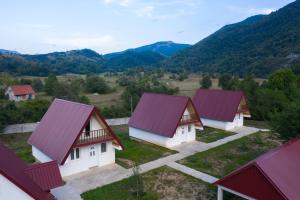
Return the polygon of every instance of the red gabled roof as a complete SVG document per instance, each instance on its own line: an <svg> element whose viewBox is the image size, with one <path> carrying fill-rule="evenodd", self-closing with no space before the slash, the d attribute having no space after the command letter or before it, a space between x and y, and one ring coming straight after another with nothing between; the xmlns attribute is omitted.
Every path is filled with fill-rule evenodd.
<svg viewBox="0 0 300 200"><path fill-rule="evenodd" d="M52 159L57 161L60 164L64 164L65 161L73 145L78 137L82 132L86 124L92 115L93 114L97 114L101 118L103 123L109 130L112 135L117 142L123 147L122 145L95 107L95 106L78 103L59 99L55 99L52 103L40 122L35 130L29 138L28 143L36 147Z"/></svg>
<svg viewBox="0 0 300 200"><path fill-rule="evenodd" d="M239 105L244 95L242 91L215 90L211 89L198 89L193 99L194 104L201 118L203 118L215 120L228 122L232 122L238 110Z"/></svg>
<svg viewBox="0 0 300 200"><path fill-rule="evenodd" d="M12 87L11 85L12 92L13 90L14 95L18 96L19 95L33 94L35 93L31 86L32 85L13 85Z"/></svg>
<svg viewBox="0 0 300 200"><path fill-rule="evenodd" d="M179 122L189 102L192 104L190 97L160 94L148 93L144 93L134 111L129 121L129 126L148 131L162 136L169 137L173 137Z"/></svg>
<svg viewBox="0 0 300 200"><path fill-rule="evenodd" d="M269 199L285 199L294 200L299 199L300 193L300 186L299 182L300 178L300 173L299 169L300 163L300 140L298 139L289 142L274 150L268 152L228 175L214 184L217 184L257 199L266 199L265 196ZM249 171L254 169L258 171L251 174Z"/></svg>
<svg viewBox="0 0 300 200"><path fill-rule="evenodd" d="M56 187L62 186L63 182L60 174L59 171L58 165L56 161L46 162L48 163L35 164L30 166L25 169L25 173L45 191L47 191Z"/></svg>
<svg viewBox="0 0 300 200"><path fill-rule="evenodd" d="M25 172L31 167L27 165L26 164L10 150L2 144L0 144L0 157L1 155L0 164L0 174L4 176L5 177L22 190L34 199L39 200L54 200L55 198L48 192L44 190L40 184L40 182L43 186L44 182L43 181L37 182L30 176ZM57 171L50 171L52 172L52 176L60 177L61 180L61 178L59 170L55 170Z"/></svg>

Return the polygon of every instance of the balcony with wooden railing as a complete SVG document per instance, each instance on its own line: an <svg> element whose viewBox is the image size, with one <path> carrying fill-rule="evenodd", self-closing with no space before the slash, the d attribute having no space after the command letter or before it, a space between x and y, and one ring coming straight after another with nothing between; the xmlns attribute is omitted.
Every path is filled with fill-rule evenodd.
<svg viewBox="0 0 300 200"><path fill-rule="evenodd" d="M194 123L199 121L200 120L196 118L198 117L194 114L191 114L187 115L183 115L180 122L180 125Z"/></svg>
<svg viewBox="0 0 300 200"><path fill-rule="evenodd" d="M110 132L106 129L97 129L99 130L95 130L84 132L81 134L76 143L75 146L82 146L88 144L101 143L99 142L106 141L114 139L113 138Z"/></svg>

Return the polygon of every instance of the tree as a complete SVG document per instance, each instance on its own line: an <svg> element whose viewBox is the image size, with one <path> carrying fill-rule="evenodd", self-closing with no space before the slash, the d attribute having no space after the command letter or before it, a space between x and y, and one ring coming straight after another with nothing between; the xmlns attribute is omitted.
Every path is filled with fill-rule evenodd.
<svg viewBox="0 0 300 200"><path fill-rule="evenodd" d="M132 189L134 194L135 194L137 199L139 200L142 199L142 195L143 197L145 193L144 192L144 184L142 175L140 174L140 170L139 166L135 163L133 169L132 167L133 173L132 179L133 181L133 185Z"/></svg>
<svg viewBox="0 0 300 200"><path fill-rule="evenodd" d="M298 137L300 136L300 101L298 100L299 101L290 104L285 107L283 111L273 114L271 120L271 124L273 128L273 130L279 133L282 138L287 139Z"/></svg>
<svg viewBox="0 0 300 200"><path fill-rule="evenodd" d="M267 83L268 88L275 90L280 90L284 92L287 96L288 98L292 99L296 98L297 93L299 93L298 82L297 76L294 73L291 69L281 69L283 70L279 70L272 74L271 75L268 80L268 85Z"/></svg>
<svg viewBox="0 0 300 200"><path fill-rule="evenodd" d="M212 82L210 76L206 75L204 76L203 77L200 82L201 88L206 89L210 88L212 86Z"/></svg>
<svg viewBox="0 0 300 200"><path fill-rule="evenodd" d="M35 91L35 92L39 92L42 91L44 86L41 80L39 79L34 79L32 82L32 86Z"/></svg>
<svg viewBox="0 0 300 200"><path fill-rule="evenodd" d="M232 78L232 76L227 74L223 74L225 75L220 76L218 86L225 90L228 89L229 89L229 84Z"/></svg>
<svg viewBox="0 0 300 200"><path fill-rule="evenodd" d="M96 93L103 94L108 93L110 90L110 88L106 83L104 79L98 76L91 75L86 78L86 87L85 85L86 92L92 93Z"/></svg>
<svg viewBox="0 0 300 200"><path fill-rule="evenodd" d="M32 84L32 80L28 79L21 78L23 79L20 80L20 84L23 85L31 85Z"/></svg>
<svg viewBox="0 0 300 200"><path fill-rule="evenodd" d="M51 95L53 95L54 91L54 88L57 87L58 83L59 84L56 76L52 74L50 74L45 80L45 84L44 89L46 93L46 94Z"/></svg>

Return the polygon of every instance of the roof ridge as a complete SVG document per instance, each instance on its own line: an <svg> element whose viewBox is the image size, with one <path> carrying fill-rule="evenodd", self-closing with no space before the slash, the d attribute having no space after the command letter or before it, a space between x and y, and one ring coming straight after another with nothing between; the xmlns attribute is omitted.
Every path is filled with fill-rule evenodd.
<svg viewBox="0 0 300 200"><path fill-rule="evenodd" d="M74 104L82 105L83 106L92 107L94 108L97 107L91 104L86 104L78 102L68 100L57 98L55 98L54 101L62 101Z"/></svg>

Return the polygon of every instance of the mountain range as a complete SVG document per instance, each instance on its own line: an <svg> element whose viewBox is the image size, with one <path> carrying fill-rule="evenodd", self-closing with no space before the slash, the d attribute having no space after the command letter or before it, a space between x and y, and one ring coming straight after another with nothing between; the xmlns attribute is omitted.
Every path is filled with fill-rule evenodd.
<svg viewBox="0 0 300 200"><path fill-rule="evenodd" d="M60 74L67 73L98 73L106 71L122 71L128 68L143 66L154 65L164 60L168 57L185 48L191 45L183 44L179 44L168 41L166 42L159 42L149 45L110 54L101 55L94 51L89 49L75 50L64 52L56 52L45 54L28 55L24 54L14 53L8 50L4 50L0 51L0 71L3 71L15 74L38 75L47 75L50 73Z"/></svg>
<svg viewBox="0 0 300 200"><path fill-rule="evenodd" d="M161 66L170 69L179 68L180 70L185 69L193 71L227 73L242 75L246 75L253 74L257 76L265 76L269 74L273 71L280 68L287 67L296 62L300 62L300 0L298 0L268 15L260 15L251 17L241 22L225 26L211 35L179 53L169 59L162 62Z"/></svg>
<svg viewBox="0 0 300 200"><path fill-rule="evenodd" d="M64 52L55 52L47 54L31 55L18 54L17 52L2 50L0 52L0 71L4 71L16 74L39 75L46 75L50 73L62 74L63 73L95 73L107 71L122 71L134 67L145 67L154 68L159 67L174 71L183 69L194 72L221 73L228 73L243 76L252 74L259 77L264 77L278 69L288 67L295 63L300 63L300 0L297 0L274 12L268 15L259 15L250 17L238 23L227 25L193 45L181 44L177 44L169 41L159 42L153 44L140 47L119 52L102 55L89 49L76 50Z"/></svg>

